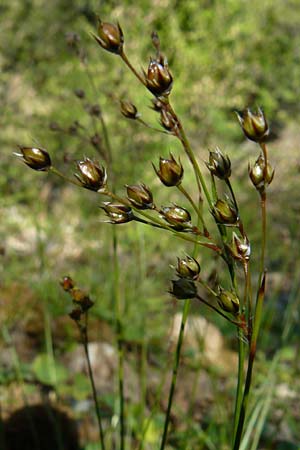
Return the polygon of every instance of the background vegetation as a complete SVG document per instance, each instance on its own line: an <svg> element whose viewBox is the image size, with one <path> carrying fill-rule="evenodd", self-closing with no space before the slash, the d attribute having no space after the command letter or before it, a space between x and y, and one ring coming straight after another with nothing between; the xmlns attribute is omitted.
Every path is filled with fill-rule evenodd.
<svg viewBox="0 0 300 450"><path fill-rule="evenodd" d="M237 1L180 0L104 2L93 0L51 0L2 0L0 6L0 135L1 151L0 192L1 313L2 341L0 378L3 418L25 401L36 401L40 394L36 380L47 385L58 403L68 407L82 421L82 403L90 396L86 376L67 372L66 355L74 350L78 337L67 316L69 305L58 283L63 274L71 274L79 285L88 289L96 303L90 339L113 344L112 284L111 227L100 222L99 198L88 191L79 190L51 176L31 172L11 156L18 144L42 146L50 151L57 166L72 176L76 159L96 154L91 138L100 130L98 118L92 115L91 106L100 104L107 125L113 151L113 170L116 189L121 192L124 185L144 181L163 204L177 198L170 190L161 188L150 164L171 151L179 155L179 146L172 139L126 120L119 112L118 99L131 99L146 120L157 126L157 118L150 109L150 98L114 56L102 52L89 35L96 27L96 13L106 20L120 23L124 31L127 52L138 67L146 67L151 50L150 32L157 31L174 77L173 101L185 125L200 161L207 160L207 150L220 146L232 159L234 179L246 228L251 231L253 251L259 247L259 225L256 193L250 186L247 174L247 163L254 160L253 143L245 143L234 116L234 110L255 105L263 107L271 125L270 158L276 169L275 179L270 190L269 242L268 247L269 288L258 365L256 401L275 354L281 344L285 313L289 312L290 335L281 352L268 420L258 449L300 449L299 420L299 334L297 301L299 297L299 228L300 200L299 191L300 5L297 0ZM128 419L133 436L138 433L142 408L155 407L148 438L149 449L154 448L161 431L161 412L165 405L157 405L153 399L159 383L152 379L158 376L151 365L165 372L172 357L170 330L174 316L183 306L171 300L167 292L172 272L169 266L188 249L171 237L133 223L117 228L121 248L119 256L122 269L120 280L124 313L124 330L129 368L141 381L143 402L129 394ZM224 372L216 365L203 363L201 371L213 379L213 394L208 406L178 403L174 414L170 448L226 448L230 402L234 394L234 372ZM236 350L235 335L195 304L194 317L204 316L221 328L227 349ZM185 363L196 380L200 378L197 349L186 347ZM103 392L103 400L113 429L114 386ZM139 373L141 349L148 354L149 373ZM204 252L202 270L208 275L215 267ZM93 448L93 432L81 437L86 449ZM85 53L78 55L74 49L74 38ZM79 89L86 90L82 101L73 92ZM22 393L18 391L19 381L25 379ZM145 392L146 382L153 387ZM73 126L77 120L84 128ZM187 179L193 180L187 168Z"/></svg>

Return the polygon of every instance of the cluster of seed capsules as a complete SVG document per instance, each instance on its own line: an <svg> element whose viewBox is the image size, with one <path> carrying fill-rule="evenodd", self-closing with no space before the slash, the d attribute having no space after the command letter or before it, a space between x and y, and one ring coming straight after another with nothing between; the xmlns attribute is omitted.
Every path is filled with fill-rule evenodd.
<svg viewBox="0 0 300 450"><path fill-rule="evenodd" d="M213 249L222 255L224 250L214 243L207 229L193 225L191 212L177 204L161 207L156 205L150 188L144 184L126 185L126 197L117 196L109 188L106 168L97 161L87 157L77 163L77 170L73 183L83 188L97 192L109 197L110 201L102 203L101 207L106 214L108 223L121 224L137 221L179 233L185 233L204 238L205 242L201 244ZM184 134L181 123L172 108L168 99L173 86L173 78L168 66L167 60L161 53L159 40L156 33L152 33L152 41L156 50L156 56L150 59L147 71L139 73L133 68L124 51L124 34L119 24L106 23L99 20L98 31L93 37L102 48L121 57L143 85L153 94L152 109L160 114L160 123L165 132L176 136L180 141L184 143ZM252 167L249 166L249 178L261 196L273 179L274 171L267 159L263 144L269 133L269 127L263 111L259 109L255 112L248 109L237 114L239 122L246 137L260 145L262 151ZM235 260L246 262L250 256L250 243L242 228L237 205L234 198L216 198L210 206L210 211L219 226L237 226L240 233L232 232L232 242L226 245L225 252ZM197 294L195 282L199 277L201 267L194 257L178 258L176 270L178 278L172 282L171 294L180 299L194 298ZM184 176L184 169L179 157L177 160L171 152L168 157L160 157L158 166L153 165L154 171L165 187L180 187ZM49 153L43 148L20 146L20 151L17 155L31 168L38 171L49 171L59 175L59 170L53 167ZM209 152L209 158L206 164L211 176L227 182L231 175L231 160L219 149ZM235 315L239 314L239 300L235 293L219 287L216 296L220 307L225 311ZM122 100L120 104L122 113L127 119L140 120L140 115L135 105L131 102Z"/></svg>

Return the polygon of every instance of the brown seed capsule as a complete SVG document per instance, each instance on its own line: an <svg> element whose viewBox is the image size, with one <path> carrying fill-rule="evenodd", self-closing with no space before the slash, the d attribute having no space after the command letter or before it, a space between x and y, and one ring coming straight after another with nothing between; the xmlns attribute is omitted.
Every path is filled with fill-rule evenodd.
<svg viewBox="0 0 300 450"><path fill-rule="evenodd" d="M235 315L239 312L239 307L240 303L238 298L235 293L234 293L230 291L222 289L224 288L219 287L218 302L220 307L225 311L231 313Z"/></svg>
<svg viewBox="0 0 300 450"><path fill-rule="evenodd" d="M75 284L72 278L68 276L65 276L60 282L61 285L63 289L67 292L71 291L71 289L73 289L75 285Z"/></svg>
<svg viewBox="0 0 300 450"><path fill-rule="evenodd" d="M41 148L30 147L26 147L20 146L19 148L22 153L13 153L22 159L24 163L34 170L41 171L48 171L51 166L51 159L47 151Z"/></svg>
<svg viewBox="0 0 300 450"><path fill-rule="evenodd" d="M167 60L161 56L159 59L151 59L148 68L147 73L144 72L145 81L146 85L151 92L156 96L166 96L170 94L172 88L173 80L172 76L169 70Z"/></svg>
<svg viewBox="0 0 300 450"><path fill-rule="evenodd" d="M99 163L95 162L88 158L85 158L84 160L77 162L77 167L79 171L79 174L74 174L84 188L99 192L105 191L106 187L107 175L106 171L104 167L99 165Z"/></svg>
<svg viewBox="0 0 300 450"><path fill-rule="evenodd" d="M214 152L210 151L209 154L209 160L206 164L211 173L211 174L216 176L220 179L225 180L229 178L231 174L231 164L230 160L228 156L223 154L219 148L217 147Z"/></svg>
<svg viewBox="0 0 300 450"><path fill-rule="evenodd" d="M259 192L263 192L267 186L271 183L274 177L274 173L275 171L269 163L267 163L267 168L265 168L265 162L264 158L262 154L260 155L251 169L249 164L248 170L250 179L255 187Z"/></svg>
<svg viewBox="0 0 300 450"><path fill-rule="evenodd" d="M162 109L160 113L160 122L163 128L168 131L174 134L176 133L176 130L178 125L172 114L164 109Z"/></svg>
<svg viewBox="0 0 300 450"><path fill-rule="evenodd" d="M80 99L84 99L85 97L85 91L82 89L78 88L74 90L74 95L75 93L76 97Z"/></svg>
<svg viewBox="0 0 300 450"><path fill-rule="evenodd" d="M135 120L136 119L139 117L139 114L137 109L135 105L132 103L128 101L122 101L121 99L120 104L120 108L121 112L126 118Z"/></svg>
<svg viewBox="0 0 300 450"><path fill-rule="evenodd" d="M101 154L103 153L101 153L103 150L102 143L102 139L100 135L97 133L94 134L94 135L90 137L90 141L94 148Z"/></svg>
<svg viewBox="0 0 300 450"><path fill-rule="evenodd" d="M150 108L157 112L161 112L164 107L164 103L159 99L155 97L151 100L152 102L152 106Z"/></svg>
<svg viewBox="0 0 300 450"><path fill-rule="evenodd" d="M122 204L118 204L110 202L104 202L102 207L101 207L105 212L109 219L109 223L114 224L121 224L129 222L133 220L134 220L134 215L132 209L128 206Z"/></svg>
<svg viewBox="0 0 300 450"><path fill-rule="evenodd" d="M148 187L144 184L140 184L142 185L126 185L127 192L127 196L131 204L135 207L142 210L145 209L151 209L153 206L153 197L152 193Z"/></svg>
<svg viewBox="0 0 300 450"><path fill-rule="evenodd" d="M218 223L225 224L236 224L238 221L238 212L233 204L228 201L218 199L213 208L212 213Z"/></svg>
<svg viewBox="0 0 300 450"><path fill-rule="evenodd" d="M100 117L101 117L101 109L99 105L97 104L93 104L95 105L90 105L90 108L89 106L88 111L91 116Z"/></svg>
<svg viewBox="0 0 300 450"><path fill-rule="evenodd" d="M193 280L192 280L185 278L180 278L176 280L172 280L172 287L170 291L169 292L176 298L181 300L194 298L197 294L197 288Z"/></svg>
<svg viewBox="0 0 300 450"><path fill-rule="evenodd" d="M87 295L83 290L77 287L74 287L69 291L73 301L76 303L80 304L85 298Z"/></svg>
<svg viewBox="0 0 300 450"><path fill-rule="evenodd" d="M187 228L191 228L191 216L189 212L184 208L178 206L174 204L174 206L168 207L163 207L160 211L162 218L166 220L170 225L174 226L175 229L179 230L183 230Z"/></svg>
<svg viewBox="0 0 300 450"><path fill-rule="evenodd" d="M246 137L251 140L257 142L261 142L268 136L269 132L269 127L263 111L259 107L256 113L252 113L250 109L246 108L240 115L237 111L237 117L243 131Z"/></svg>
<svg viewBox="0 0 300 450"><path fill-rule="evenodd" d="M177 186L181 183L183 176L184 170L179 158L178 163L175 159L171 152L170 154L170 158L168 159L160 157L159 164L159 170L152 164L155 171L157 175L163 184L168 187Z"/></svg>
<svg viewBox="0 0 300 450"><path fill-rule="evenodd" d="M232 240L231 245L227 246L227 247L231 254L233 258L239 261L244 262L248 261L250 257L251 251L250 243L247 237L246 236L239 238L235 232L233 232L232 235Z"/></svg>
<svg viewBox="0 0 300 450"><path fill-rule="evenodd" d="M75 287L74 288L70 290L70 294L74 303L81 307L82 312L85 312L89 309L94 305L94 303L90 298L82 289Z"/></svg>
<svg viewBox="0 0 300 450"><path fill-rule="evenodd" d="M177 264L176 271L179 277L184 278L195 280L198 278L200 271L200 266L197 260L194 258L187 255L185 258L177 258Z"/></svg>
<svg viewBox="0 0 300 450"><path fill-rule="evenodd" d="M74 308L69 315L70 318L76 322L79 322L81 318L82 313L82 309L80 308Z"/></svg>
<svg viewBox="0 0 300 450"><path fill-rule="evenodd" d="M93 35L95 39L102 48L112 53L120 55L123 50L124 38L122 30L119 24L115 25L115 24L103 22L98 18L98 29L97 36Z"/></svg>

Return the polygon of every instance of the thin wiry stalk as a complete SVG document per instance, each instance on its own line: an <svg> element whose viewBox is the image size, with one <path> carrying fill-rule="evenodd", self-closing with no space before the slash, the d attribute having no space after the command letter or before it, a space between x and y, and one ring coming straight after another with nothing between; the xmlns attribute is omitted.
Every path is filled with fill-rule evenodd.
<svg viewBox="0 0 300 450"><path fill-rule="evenodd" d="M107 163L111 162L112 156L112 150L111 148L109 136L107 128L102 112L102 108L100 106L100 121L103 134L106 147L106 161ZM84 67L91 86L94 92L95 98L98 98L98 91L88 65L86 60L85 59L81 60L81 61ZM97 126L94 121L94 118L93 120L93 124L96 132L97 132Z"/></svg>
<svg viewBox="0 0 300 450"><path fill-rule="evenodd" d="M142 430L145 422L147 403L147 370L148 364L147 357L148 351L147 334L148 333L144 331L147 330L147 315L143 314L142 313L140 326L141 336L141 349L137 348L137 354L139 369L138 368L139 376L139 380L141 396L140 400L141 400L140 414L139 429ZM146 266L145 243L143 230L139 228L137 231L138 235L137 258L138 262L137 271L137 280L136 289L138 297L143 298L143 286L140 280L144 280L146 277Z"/></svg>
<svg viewBox="0 0 300 450"><path fill-rule="evenodd" d="M244 336L243 332L244 331L237 327L238 347L238 378L236 390L236 396L234 414L234 427L233 440L237 431L240 414L243 396L243 392L244 380L245 376L244 373L245 351L245 344L243 340Z"/></svg>
<svg viewBox="0 0 300 450"><path fill-rule="evenodd" d="M230 318L219 309L212 304L211 304L204 299L198 295L195 298L199 300L199 301L215 311L217 313L231 323L235 325L239 328L243 329L244 327L244 326L243 322L238 322Z"/></svg>
<svg viewBox="0 0 300 450"><path fill-rule="evenodd" d="M259 288L265 269L265 260L266 240L267 234L266 225L267 227L266 220L266 206L267 198L266 191L265 188L261 194L260 193L261 200L261 210L262 230L261 232L262 236L261 251L260 268L259 283L258 288ZM264 158L264 170L267 171L268 157L267 151L267 147L265 143L261 143L260 146L263 152Z"/></svg>
<svg viewBox="0 0 300 450"><path fill-rule="evenodd" d="M120 293L119 266L118 243L118 238L117 231L113 226L112 235L113 268L112 298L114 306L114 316L115 322L118 357L118 385L119 403L120 425L120 450L124 450L125 446L126 427L125 426L125 410L124 387L124 359L123 336L123 330L122 317ZM100 114L100 119L106 147L107 154L106 165L111 167L113 162L113 157L109 134L103 114ZM114 178L113 173L111 176L112 182ZM113 191L110 195L115 195Z"/></svg>
<svg viewBox="0 0 300 450"><path fill-rule="evenodd" d="M213 200L215 203L218 199L218 196L216 187L215 178L213 174L211 174L211 188Z"/></svg>
<svg viewBox="0 0 300 450"><path fill-rule="evenodd" d="M190 195L182 185L183 184L179 184L177 187L180 192L185 196L192 206L195 211L197 215L200 219L203 227L204 233L206 237L209 237L209 234L203 218L202 212L198 206L196 204Z"/></svg>
<svg viewBox="0 0 300 450"><path fill-rule="evenodd" d="M52 166L51 166L49 170L49 172L50 172L56 175L61 178L65 181L74 185L82 188L82 187L81 183L80 183L74 179L71 178L65 175L56 168Z"/></svg>
<svg viewBox="0 0 300 450"><path fill-rule="evenodd" d="M100 406L98 401L96 388L90 358L88 344L87 320L88 318L87 313L85 313L85 324L82 326L79 325L79 328L84 349L86 359L88 368L88 373L92 389L93 400L95 407L98 426L99 432L99 436L102 450L105 450L104 432L103 429L101 417Z"/></svg>
<svg viewBox="0 0 300 450"><path fill-rule="evenodd" d="M263 277L262 283L259 289L257 298L254 321L252 337L251 338L249 354L248 361L248 365L245 383L245 385L242 403L239 418L237 429L234 441L233 450L239 450L245 420L247 411L250 388L251 388L253 368L256 353L257 341L258 336L261 322L263 305L265 292L265 274Z"/></svg>
<svg viewBox="0 0 300 450"><path fill-rule="evenodd" d="M238 343L238 379L236 391L236 397L234 413L234 425L233 442L237 431L243 398L243 389L245 377L244 371L245 353L245 347L243 331L239 328L237 329ZM244 294L242 307L242 311L244 312L249 296L249 283L248 268L248 264L249 263L245 262L244 267ZM248 311L249 313L249 306ZM249 321L248 326L249 328Z"/></svg>
<svg viewBox="0 0 300 450"><path fill-rule="evenodd" d="M267 224L266 223L266 200L267 202L266 192L261 193L261 205L262 225L262 234L261 253L260 268L259 285L260 283L264 273L265 267L265 260L266 240L266 232L267 234L266 228Z"/></svg>
<svg viewBox="0 0 300 450"><path fill-rule="evenodd" d="M123 49L122 52L120 55L122 59L128 67L141 83L145 86L145 80L143 76L139 73L136 70L130 62L127 56L124 51Z"/></svg>
<svg viewBox="0 0 300 450"><path fill-rule="evenodd" d="M172 134L169 132L165 130L164 130L154 127L151 125L147 123L142 119L140 118L138 118L135 120L147 128L160 133L166 134L171 136Z"/></svg>
<svg viewBox="0 0 300 450"><path fill-rule="evenodd" d="M151 226L155 228L159 228L162 229L164 228L160 225L143 219L139 217L135 216L134 220L137 222L145 224Z"/></svg>
<svg viewBox="0 0 300 450"><path fill-rule="evenodd" d="M199 193L201 195L202 188L208 203L211 208L214 207L209 193L202 173L193 151L182 124L176 114L172 108L170 104L168 104L170 111L178 124L178 128L179 132L177 135L182 144L183 147L190 161L194 171L196 177Z"/></svg>
<svg viewBox="0 0 300 450"><path fill-rule="evenodd" d="M226 179L226 183L230 192L234 205L237 211L238 211L238 206L234 191L232 187L231 183L229 179Z"/></svg>
<svg viewBox="0 0 300 450"><path fill-rule="evenodd" d="M179 364L184 335L184 331L189 312L190 308L191 302L190 300L185 300L183 311L181 324L178 338L176 346L175 357L173 366L171 384L168 399L167 411L166 411L164 427L162 439L160 447L160 450L164 450L166 444L171 411L176 384Z"/></svg>
<svg viewBox="0 0 300 450"><path fill-rule="evenodd" d="M217 293L211 289L209 285L201 278L197 279L198 283L202 285L209 293L215 297L218 297Z"/></svg>
<svg viewBox="0 0 300 450"><path fill-rule="evenodd" d="M168 372L168 364L166 364L162 374L158 389L157 390L153 404L149 416L145 422L144 426L143 426L141 434L142 434L141 440L139 446L137 450L143 450L144 448L145 440L144 438L151 424L151 422L154 416L158 409L161 402L161 398L165 383Z"/></svg>
<svg viewBox="0 0 300 450"><path fill-rule="evenodd" d="M167 440L168 433L168 429L169 425L171 412L177 379L178 370L180 361L181 352L184 336L184 332L189 312L191 305L191 300L190 299L186 300L185 299L182 315L181 323L177 341L174 362L173 360L172 376L170 388L168 398L167 413L166 411L163 433L161 443L160 450L164 450ZM193 251L193 257L196 259L199 247L195 243ZM199 226L200 222L200 218L198 214L198 221L197 225Z"/></svg>
<svg viewBox="0 0 300 450"><path fill-rule="evenodd" d="M126 429L125 431L124 398L124 357L123 338L122 315L120 299L119 280L119 262L118 249L117 230L113 228L113 294L115 317L115 323L117 343L118 355L118 378L119 400L120 428L120 450L124 450Z"/></svg>
<svg viewBox="0 0 300 450"><path fill-rule="evenodd" d="M252 332L250 346L248 361L248 366L243 397L238 424L235 435L233 450L238 450L242 435L246 413L247 413L248 399L251 386L253 366L256 353L257 340L261 322L265 288L265 260L266 238L266 193L265 190L261 193L261 213L262 235L261 250L260 271L258 292L253 323L253 331L251 330L252 326L252 315L251 310L248 311L249 331ZM262 149L264 150L265 164L267 159L267 150L265 145L262 145ZM251 304L251 299L248 303Z"/></svg>

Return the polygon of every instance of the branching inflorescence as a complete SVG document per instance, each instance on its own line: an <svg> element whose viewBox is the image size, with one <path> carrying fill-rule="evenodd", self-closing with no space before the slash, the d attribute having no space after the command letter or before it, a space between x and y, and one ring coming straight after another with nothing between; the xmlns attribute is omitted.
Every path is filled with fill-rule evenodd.
<svg viewBox="0 0 300 450"><path fill-rule="evenodd" d="M98 31L93 37L101 48L118 56L144 87L153 95L152 108L159 116L161 129L155 130L174 136L178 139L193 169L197 188L188 190L184 186L184 166L172 153L160 158L158 164L152 164L156 175L165 187L177 189L190 205L190 210L177 204L158 206L150 188L143 183L126 185L126 195L118 195L109 187L110 177L103 165L87 157L77 163L77 171L73 180L55 168L47 151L41 148L21 147L19 155L28 166L35 170L51 172L80 187L94 191L109 199L100 205L107 217L107 222L116 225L134 221L170 232L175 236L194 245L193 255L177 259L176 277L172 282L170 293L178 299L185 300L182 323L178 338L168 405L160 450L165 447L185 325L191 299L195 299L210 308L237 328L239 351L238 377L234 418L232 449L238 450L241 440L246 416L258 335L260 326L265 289L266 204L267 187L273 181L274 171L269 162L266 141L270 129L263 111L252 112L249 108L236 115L245 136L259 146L260 152L254 165L248 167L249 177L260 197L262 232L259 283L255 297L250 268L251 254L249 237L244 227L237 199L230 181L232 170L230 158L218 148L210 152L206 165L211 179L211 189L207 184L184 128L171 103L170 96L173 86L173 79L166 58L161 51L158 35L154 32L151 39L155 49L155 56L151 58L147 69L140 72L132 65L125 51L123 32L119 24L106 23L99 20ZM224 262L228 269L230 284L229 290L219 284L211 286L202 277L197 255L201 246L209 249ZM125 118L136 121L142 125L151 128L142 118L135 105L130 101L120 100L121 112ZM205 208L210 212L217 226L212 230L208 229L204 215ZM237 285L236 269L239 264L244 272L243 287ZM81 315L88 313L77 308L72 314L75 321L80 324ZM223 184L228 194L223 197L219 196L216 179ZM198 284L207 291L207 299L198 293ZM246 357L248 359L246 375L244 371Z"/></svg>

